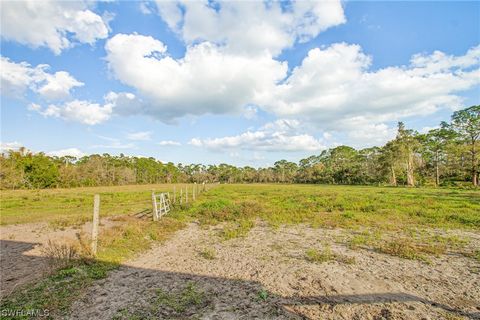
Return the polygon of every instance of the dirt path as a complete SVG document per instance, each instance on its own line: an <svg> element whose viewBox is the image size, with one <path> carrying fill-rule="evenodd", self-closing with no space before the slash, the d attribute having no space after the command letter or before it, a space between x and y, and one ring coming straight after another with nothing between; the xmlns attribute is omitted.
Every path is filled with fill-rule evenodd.
<svg viewBox="0 0 480 320"><path fill-rule="evenodd" d="M343 235L337 230L312 229L300 226L274 231L266 227L255 227L247 237L220 242L215 229L204 230L193 223L164 244L153 249L115 271L106 279L98 282L72 308L71 319L125 319L135 316L140 318L183 319L192 317L202 319L402 319L480 319L480 264L474 260L460 255L445 255L439 258L432 258L431 264L413 260L407 260L366 250L352 250L334 241ZM354 264L333 261L322 263L309 262L305 258L305 251L312 248L321 248L325 242L331 243L332 252L356 259Z"/></svg>
<svg viewBox="0 0 480 320"><path fill-rule="evenodd" d="M49 270L49 260L46 259L42 249L49 241L63 243L76 240L79 233L86 239L91 231L91 223L87 223L80 227L69 227L61 229L53 229L46 223L34 223L32 224L24 224L0 226L0 269L1 273L0 282L0 298L9 294L16 288L31 282L44 276ZM105 219L101 223L101 228L108 228L114 225L113 221Z"/></svg>

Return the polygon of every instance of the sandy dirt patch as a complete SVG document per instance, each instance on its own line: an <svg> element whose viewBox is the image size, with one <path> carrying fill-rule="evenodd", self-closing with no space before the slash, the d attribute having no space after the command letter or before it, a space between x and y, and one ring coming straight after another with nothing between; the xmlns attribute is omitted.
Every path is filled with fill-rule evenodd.
<svg viewBox="0 0 480 320"><path fill-rule="evenodd" d="M127 319L133 316L141 318L178 319L192 318L205 319L480 319L480 264L473 259L457 254L446 254L437 258L433 257L430 264L420 261L403 259L363 249L352 250L338 240L344 236L346 231L317 229L298 226L273 230L264 226L256 226L246 237L225 241L218 239L216 228L204 229L193 223L165 243L156 247L112 272L109 277L96 283L73 305L71 319ZM321 249L328 242L333 252L356 262L351 264L335 261L321 263L308 261L305 257L306 250L313 248ZM168 296L180 297L192 286L201 294L201 299L185 306L179 306L168 300ZM470 245L479 247L480 241L476 233Z"/></svg>
<svg viewBox="0 0 480 320"><path fill-rule="evenodd" d="M9 294L18 287L43 277L50 271L50 264L48 259L46 259L42 249L50 241L60 243L66 243L70 241L76 241L79 234L87 240L91 231L91 223L87 223L80 227L68 227L60 229L54 229L46 223L34 223L30 224L24 224L0 226L0 269L1 273L0 282L0 298ZM115 222L105 218L101 223L101 229L113 226Z"/></svg>

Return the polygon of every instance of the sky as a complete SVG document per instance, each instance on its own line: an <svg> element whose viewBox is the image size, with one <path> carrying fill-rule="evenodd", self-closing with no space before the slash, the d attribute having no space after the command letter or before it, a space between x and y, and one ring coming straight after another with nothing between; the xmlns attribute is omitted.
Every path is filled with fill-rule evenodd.
<svg viewBox="0 0 480 320"><path fill-rule="evenodd" d="M123 154L133 156L154 157L164 162L268 166L281 159L297 162L301 159L339 145L349 145L358 148L380 146L395 136L397 122L402 121L410 128L423 132L436 127L456 110L480 103L480 2L354 1L265 1L157 1L1 1L1 146L2 150L24 146L33 151L56 155Z"/></svg>

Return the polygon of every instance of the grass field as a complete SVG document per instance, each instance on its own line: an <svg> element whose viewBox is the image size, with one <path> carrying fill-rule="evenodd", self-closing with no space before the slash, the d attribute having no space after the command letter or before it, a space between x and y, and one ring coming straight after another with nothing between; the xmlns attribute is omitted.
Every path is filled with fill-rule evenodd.
<svg viewBox="0 0 480 320"><path fill-rule="evenodd" d="M296 185L219 185L198 197L197 201L183 206L172 215L177 219L193 218L207 224L213 224L224 221L245 226L252 224L255 219L260 218L275 227L284 224L306 223L316 227L376 227L386 229L393 229L414 227L480 229L480 191L455 189L401 188L354 186ZM131 186L36 190L1 191L1 224L12 224L44 221L60 225L69 225L81 223L90 219L93 203L93 194L101 193L101 216L107 216L129 214L151 209L151 190L173 192L173 185L141 185Z"/></svg>
<svg viewBox="0 0 480 320"><path fill-rule="evenodd" d="M367 226L391 229L414 227L455 228L480 229L480 192L448 189L419 189L354 186L283 185L222 185L210 191L190 207L182 212L194 217L205 223L215 223L219 221L248 221L259 217L274 226L284 224L307 223L314 227L347 227L352 228Z"/></svg>
<svg viewBox="0 0 480 320"><path fill-rule="evenodd" d="M1 190L1 215L0 224L4 225L9 224L37 222L50 222L54 224L65 225L79 224L91 219L93 204L93 195L97 193L101 194L101 216L108 216L135 213L147 209L151 209L151 191L162 192L173 191L173 185L143 185L98 187L63 189L21 190Z"/></svg>
<svg viewBox="0 0 480 320"><path fill-rule="evenodd" d="M297 185L215 185L192 201L191 194L188 204L177 205L170 215L157 222L139 220L125 215L151 209L151 191L173 192L173 185L150 185L67 189L2 191L1 214L1 225L37 222L48 222L53 228L80 224L91 219L94 193L99 193L101 197L101 216L117 216L113 219L122 223L100 234L99 253L95 260L90 257L68 262L63 267L34 286L17 291L1 304L2 308L20 309L25 308L49 308L55 315L64 316L77 296L95 281L106 277L108 272L126 260L150 248L153 242L165 241L178 230L186 226L185 222L197 221L202 226L220 225L219 238L225 240L246 236L255 223L262 222L275 229L283 225L302 224L316 228L340 228L345 230L340 238L335 241L352 250L366 249L397 257L430 263L430 259L448 252L454 252L480 261L480 252L467 244L471 241L464 236L436 232L440 230L459 229L476 233L480 228L480 190L398 188L354 186ZM343 264L354 264L355 260L332 251L329 243L321 250L312 247L305 251L306 259L314 264L337 260ZM215 251L210 248L205 248L197 253L204 259L216 261Z"/></svg>

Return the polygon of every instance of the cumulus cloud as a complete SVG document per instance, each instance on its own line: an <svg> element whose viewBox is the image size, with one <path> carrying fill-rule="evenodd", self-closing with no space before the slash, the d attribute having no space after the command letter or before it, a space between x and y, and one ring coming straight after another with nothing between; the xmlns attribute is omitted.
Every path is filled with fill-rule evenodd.
<svg viewBox="0 0 480 320"><path fill-rule="evenodd" d="M65 148L67 149L63 149L52 151L47 153L47 155L52 156L60 157L71 156L76 158L80 158L86 155L86 154L77 148Z"/></svg>
<svg viewBox="0 0 480 320"><path fill-rule="evenodd" d="M119 114L146 114L166 122L187 115L220 114L242 114L248 118L254 117L257 109L262 109L283 118L293 118L312 123L327 131L353 131L344 124L360 121L379 130L386 123L408 117L429 115L442 108L458 108L464 100L457 94L479 85L480 73L479 68L480 46L472 48L462 56L454 56L439 52L414 55L408 65L394 66L373 70L371 66L373 58L363 52L359 45L343 43L312 49L299 65L287 76L288 64L275 59L269 52L264 52L247 55L229 50L224 46L205 41L189 45L183 58L176 59L169 56L167 48L162 42L149 36L118 34L107 42L106 47L108 64L113 74L121 81L137 90L136 95L130 94L116 97Z"/></svg>
<svg viewBox="0 0 480 320"><path fill-rule="evenodd" d="M363 53L360 46L343 43L338 43L328 47L312 49L303 61L282 84L277 85L275 91L269 96L265 94L265 100L258 102L266 109L280 116L289 116L311 120L326 129L341 129L342 124L361 119L363 123L374 124L395 120L410 116L431 114L440 108L455 107L462 104L462 99L456 93L472 88L480 83L480 71L479 67L480 47L471 48L464 56L456 57L437 52L430 55L415 55L409 65L389 67L377 70L369 70L372 58Z"/></svg>
<svg viewBox="0 0 480 320"><path fill-rule="evenodd" d="M168 140L164 140L157 143L157 144L161 146L181 146L181 143L176 141Z"/></svg>
<svg viewBox="0 0 480 320"><path fill-rule="evenodd" d="M80 100L74 100L65 103L62 105L50 105L44 109L37 110L39 113L46 117L51 117L64 119L64 120L77 122L89 125L95 125L103 122L107 120L111 117L113 106L112 104L101 105L97 103L92 103L88 101Z"/></svg>
<svg viewBox="0 0 480 320"><path fill-rule="evenodd" d="M361 148L365 147L380 146L391 140L395 137L397 130L395 127L391 127L384 123L375 124L375 123L364 122L358 119L347 119L344 124L352 126L350 130L347 130L348 144L352 146Z"/></svg>
<svg viewBox="0 0 480 320"><path fill-rule="evenodd" d="M49 66L45 64L41 64L34 67L26 62L16 63L5 57L0 57L0 69L3 71L0 73L1 81L1 95L18 97L23 95L28 88L46 99L50 100L63 99L69 96L73 88L85 85L76 79L67 72L63 71L52 73L48 72Z"/></svg>
<svg viewBox="0 0 480 320"><path fill-rule="evenodd" d="M300 122L293 120L281 119L274 122L268 123L255 131L248 131L238 135L218 138L201 139L197 138L191 139L190 144L197 147L203 147L214 150L239 149L261 151L285 151L289 152L300 151L316 151L326 149L320 140L308 134L303 133L299 133L300 129Z"/></svg>
<svg viewBox="0 0 480 320"><path fill-rule="evenodd" d="M138 105L134 108L125 108L132 112L144 113L165 121L186 115L219 114L241 114L245 105L258 99L260 95L273 89L275 83L285 77L288 64L274 60L269 54L260 54L253 59L249 57L227 53L223 48L207 42L187 47L185 57L180 59L174 59L167 54L167 47L160 41L149 36L117 34L107 42L106 47L107 55L106 59L113 74L122 82L137 89L147 100L143 105Z"/></svg>
<svg viewBox="0 0 480 320"><path fill-rule="evenodd" d="M97 14L92 11L89 6L93 1L42 1L30 0L28 1L2 1L1 20L1 27L0 32L3 39L15 41L35 48L40 47L47 47L58 55L64 50L72 46L76 42L92 44L98 39L103 39L108 37L109 28L107 21Z"/></svg>
<svg viewBox="0 0 480 320"><path fill-rule="evenodd" d="M185 1L157 1L158 10L160 15L170 28L178 34L188 44L204 41L224 45L228 51L245 54L255 53L267 51L274 56L278 55L283 49L293 46L296 41L305 42L315 37L322 31L345 22L346 21L342 5L340 0L326 1L293 1L288 4L277 2L249 1Z"/></svg>
<svg viewBox="0 0 480 320"><path fill-rule="evenodd" d="M129 133L127 134L127 138L128 140L139 141L146 141L151 140L152 131L143 131L141 132L137 132Z"/></svg>

